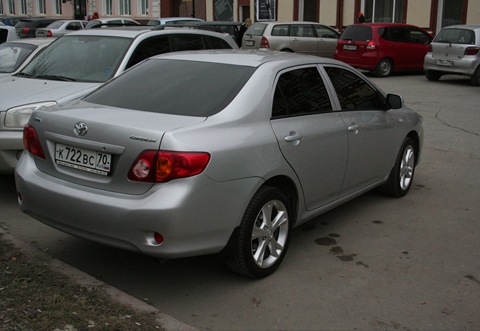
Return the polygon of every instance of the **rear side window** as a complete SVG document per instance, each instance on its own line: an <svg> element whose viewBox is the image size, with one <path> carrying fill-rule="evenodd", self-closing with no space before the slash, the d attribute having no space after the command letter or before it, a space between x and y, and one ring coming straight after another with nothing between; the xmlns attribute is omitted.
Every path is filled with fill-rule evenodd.
<svg viewBox="0 0 480 331"><path fill-rule="evenodd" d="M326 89L323 81L316 67L312 67L294 70L284 73L279 77L276 88L273 102L272 113L272 118L276 118L288 116L294 116L307 115L315 113L322 113L332 111L332 106Z"/></svg>
<svg viewBox="0 0 480 331"><path fill-rule="evenodd" d="M131 58L126 68L128 68L152 56L164 53L171 52L171 47L169 38L166 36L159 37L154 37L146 40L142 42L138 45Z"/></svg>
<svg viewBox="0 0 480 331"><path fill-rule="evenodd" d="M280 25L276 25L272 28L271 35L274 36L288 36L289 34L289 26L284 24Z"/></svg>
<svg viewBox="0 0 480 331"><path fill-rule="evenodd" d="M463 29L442 29L435 38L433 42L443 43L466 44L475 44L475 34L473 30Z"/></svg>
<svg viewBox="0 0 480 331"><path fill-rule="evenodd" d="M267 25L268 24L262 23L255 23L249 27L245 33L246 34L254 36L262 36Z"/></svg>
<svg viewBox="0 0 480 331"><path fill-rule="evenodd" d="M363 41L368 41L372 40L372 30L371 28L367 26L355 25L356 26L351 26L347 27L345 31L342 34L340 38L342 40Z"/></svg>
<svg viewBox="0 0 480 331"><path fill-rule="evenodd" d="M208 36L203 38L205 39L207 44L206 48L209 49L232 49L232 46L229 44L224 40L220 38Z"/></svg>
<svg viewBox="0 0 480 331"><path fill-rule="evenodd" d="M256 69L252 67L195 61L188 61L165 59L149 59L140 65L133 68L117 78L112 80L84 98L85 101L103 105L158 113L204 117L213 115L224 109L233 99L243 87Z"/></svg>
<svg viewBox="0 0 480 331"><path fill-rule="evenodd" d="M350 71L336 67L326 67L325 69L334 87L341 105L342 110L362 110L383 109L387 109L385 98L380 93L367 83L358 75Z"/></svg>

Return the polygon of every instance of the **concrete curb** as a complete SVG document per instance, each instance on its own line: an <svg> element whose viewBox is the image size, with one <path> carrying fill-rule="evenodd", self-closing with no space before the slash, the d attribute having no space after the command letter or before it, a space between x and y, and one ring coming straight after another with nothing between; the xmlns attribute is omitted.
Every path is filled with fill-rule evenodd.
<svg viewBox="0 0 480 331"><path fill-rule="evenodd" d="M115 301L131 307L140 312L154 314L160 327L167 331L174 331L178 330L187 331L197 331L199 330L172 317L159 311L154 307L115 288L87 274L80 270L52 257L46 253L18 239L0 227L0 234L2 238L9 242L29 256L41 261L48 267L63 274L81 286L89 288L94 288L106 293Z"/></svg>

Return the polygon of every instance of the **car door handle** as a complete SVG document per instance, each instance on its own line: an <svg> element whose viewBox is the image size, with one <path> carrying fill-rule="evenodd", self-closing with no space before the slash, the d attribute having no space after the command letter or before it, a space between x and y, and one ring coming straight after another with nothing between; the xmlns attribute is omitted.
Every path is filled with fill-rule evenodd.
<svg viewBox="0 0 480 331"><path fill-rule="evenodd" d="M350 132L353 132L354 134L358 134L359 130L359 125L355 124L352 123L348 128L349 133Z"/></svg>
<svg viewBox="0 0 480 331"><path fill-rule="evenodd" d="M296 142L300 141L303 137L303 136L295 132L290 132L288 136L285 137L285 141L288 142Z"/></svg>

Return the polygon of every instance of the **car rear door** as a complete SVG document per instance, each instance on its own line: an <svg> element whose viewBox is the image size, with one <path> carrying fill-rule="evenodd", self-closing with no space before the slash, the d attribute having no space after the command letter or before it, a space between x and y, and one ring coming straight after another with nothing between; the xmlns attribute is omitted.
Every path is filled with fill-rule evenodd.
<svg viewBox="0 0 480 331"><path fill-rule="evenodd" d="M277 80L273 103L271 124L278 141L282 154L298 176L304 195L307 210L313 210L337 199L339 195L343 181L347 162L348 142L346 128L339 113L333 111L331 96L320 75L317 66L308 66L288 70L280 73Z"/></svg>

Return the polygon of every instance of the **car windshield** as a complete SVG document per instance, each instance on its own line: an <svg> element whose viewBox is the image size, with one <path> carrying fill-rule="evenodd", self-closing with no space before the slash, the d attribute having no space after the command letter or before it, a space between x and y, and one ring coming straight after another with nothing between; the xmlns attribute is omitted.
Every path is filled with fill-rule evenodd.
<svg viewBox="0 0 480 331"><path fill-rule="evenodd" d="M38 56L33 60L17 75L34 78L71 81L92 82L104 82L112 77L116 71L130 44L132 39L126 38L103 36L93 36L67 35L57 40L48 47Z"/></svg>
<svg viewBox="0 0 480 331"><path fill-rule="evenodd" d="M0 73L11 73L15 71L38 46L26 44L0 44Z"/></svg>
<svg viewBox="0 0 480 331"><path fill-rule="evenodd" d="M243 87L256 69L252 67L195 61L187 61L164 59L149 59L121 75L84 98L85 101L108 106L132 109L151 112L189 116L207 117L218 113L228 105Z"/></svg>
<svg viewBox="0 0 480 331"><path fill-rule="evenodd" d="M435 42L440 43L468 44L475 44L475 34L473 30L463 29L456 29L453 28L449 29L444 29L439 32L435 39Z"/></svg>
<svg viewBox="0 0 480 331"><path fill-rule="evenodd" d="M350 26L346 28L346 29L342 34L340 38L342 40L363 41L370 41L372 38L372 30L369 26L353 25L355 26Z"/></svg>

